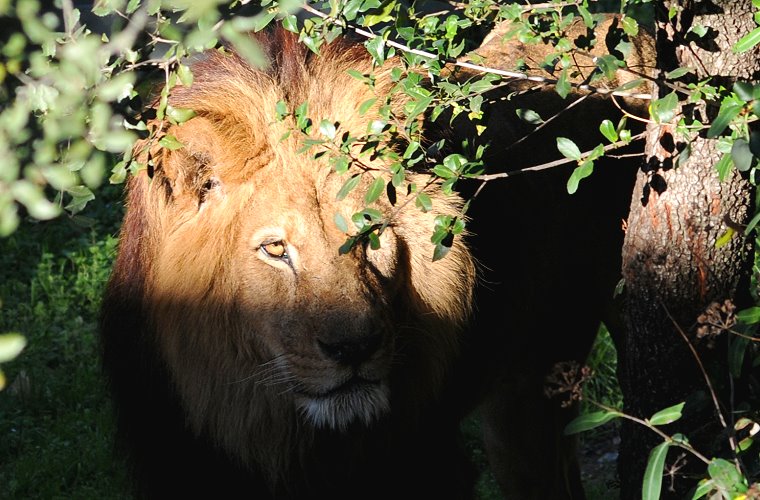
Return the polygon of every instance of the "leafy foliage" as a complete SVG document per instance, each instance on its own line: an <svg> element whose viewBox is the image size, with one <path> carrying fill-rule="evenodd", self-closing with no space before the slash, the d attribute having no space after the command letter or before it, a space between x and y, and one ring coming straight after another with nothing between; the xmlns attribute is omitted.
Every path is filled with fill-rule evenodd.
<svg viewBox="0 0 760 500"><path fill-rule="evenodd" d="M0 235L8 248L14 245L13 233L21 226L65 215L74 225L96 227L96 221L82 215L102 193L148 165L141 163L131 149L137 138L147 139L144 147L183 148L182 144L167 131L170 125L191 120L194 111L170 106L169 97L176 85L192 86L193 76L187 60L202 51L228 45L254 64L262 64L260 51L245 33L278 22L316 54L328 42L349 31L365 37L365 47L378 65L396 56L403 65L393 71L394 92L405 97L404 110L393 110L387 97L356 104L360 113L376 108L381 116L358 138L341 133L340 125L327 119L313 124L306 101L292 111L280 102L272 115L295 124L289 133L303 136L303 153L325 161L346 179L338 196L347 196L365 175L374 178L364 195L365 206L348 220L336 214L335 225L348 236L341 252L366 239L374 248L388 223L371 204L401 188L413 193L417 210L432 210L430 189L452 193L463 179L487 180L483 175L484 147L473 148L471 155L447 154L445 143L425 144L421 138L420 118L467 117L481 134L485 92L527 76L525 60L513 72L475 66L480 75L463 83L448 77L452 64L475 47L478 32L501 23L510 23L510 34L526 44L548 41L555 50L537 65L547 76L540 81L551 86L564 99L579 85L573 82L573 56L583 48L564 34L571 21L581 19L587 28L594 28L599 1L544 2L534 6L488 0L472 0L440 12L425 10L425 3L396 0L263 0L259 2L208 0L97 0L89 14L78 11L69 0L59 0L53 9L36 0L0 2L0 42ZM678 156L678 163L688 160L690 140L700 134L717 139L723 158L714 166L723 179L734 169L757 176L760 136L752 125L760 115L760 83L737 82L729 89L710 81L692 80L650 103L650 121L677 124L678 140L686 145ZM595 163L614 149L634 141L625 118L616 124L606 120L597 126L607 142L584 152L568 138L557 137L556 148L574 168L567 181L567 191L574 194L593 171ZM43 260L32 289L8 292L29 298L29 315L54 325L61 318L35 305L37 294L72 296L77 284L58 282L53 268L85 267L80 256L64 263ZM596 67L584 88L626 66L624 35L635 36L647 0L619 1L621 42L595 61ZM716 491L730 499L745 493L751 485L732 462L717 458L707 461L707 476L697 489L695 498ZM643 492L644 499L658 497L665 460L669 447L677 446L695 451L681 436L664 436L664 442L652 451ZM444 258L453 240L466 230L467 203L459 213L438 216L431 239L436 245L433 259ZM735 371L740 371L747 355L756 356L757 310L739 312L744 328L733 345ZM27 342L14 332L36 331L19 318L6 318L0 327L13 332L0 336L0 364L16 357ZM626 415L605 406L601 411L583 416L568 428L568 433L588 430ZM679 114L680 103L714 105L718 115L708 124ZM652 429L679 419L681 407L673 406L641 422ZM760 27L743 36L733 51L743 53L760 44ZM93 259L105 258L114 242L110 238L88 247ZM526 108L517 112L521 120L539 126L551 119ZM691 68L677 68L664 76L673 84L692 75ZM64 339L31 339L70 349L75 340L65 334ZM409 172L429 174L425 184L405 183ZM374 171L365 159L382 159L389 172ZM750 419L737 422L736 432L746 432L757 423ZM375 84L373 74L350 73L370 87ZM743 231L750 236L760 221L758 212ZM155 114L141 115L144 104L155 98ZM701 38L707 30L695 24L689 34ZM624 94L640 80L610 91ZM96 296L78 297L86 304L97 304ZM751 435L737 454L751 448ZM24 355L36 356L33 344ZM400 150L393 137L404 138ZM73 307L61 298L61 308ZM423 87L422 74L431 83Z"/></svg>

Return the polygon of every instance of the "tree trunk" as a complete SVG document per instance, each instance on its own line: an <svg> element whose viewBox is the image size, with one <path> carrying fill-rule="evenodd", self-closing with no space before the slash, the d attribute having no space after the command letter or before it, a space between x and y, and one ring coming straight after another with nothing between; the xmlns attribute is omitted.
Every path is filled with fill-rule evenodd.
<svg viewBox="0 0 760 500"><path fill-rule="evenodd" d="M751 248L741 230L751 213L751 184L735 170L721 183L714 166L721 157L716 139L706 139L704 132L691 140L688 160L677 160L687 142L675 132L677 116L672 123L649 124L645 163L639 173L631 204L623 250L623 275L625 282L624 337L618 337L619 375L626 413L645 418L664 408L687 400L683 419L662 429L671 434L682 431L698 449L710 458L716 449L716 437L722 428L704 376L687 342L695 346L702 362L708 367L712 359L725 366L725 356L695 338L695 323L710 303L730 299L742 307L740 296L747 293L746 272L750 267ZM740 55L730 51L736 41L755 27L751 0L659 1L657 11L657 63L663 74L680 66L694 68L690 81L702 81L710 76L729 89L736 80L756 80L760 66L757 48ZM640 425L626 421L622 427L619 465L622 499L640 499L643 475L649 453L663 439ZM706 465L692 456L672 447L666 461L663 498L678 497L696 485L697 478L706 474ZM707 124L714 118L718 110L683 105L680 111ZM739 229L725 245L715 244L731 226ZM688 28L701 25L710 30L699 40ZM668 22L668 8L679 7L678 14ZM672 90L662 86L658 90L660 98Z"/></svg>

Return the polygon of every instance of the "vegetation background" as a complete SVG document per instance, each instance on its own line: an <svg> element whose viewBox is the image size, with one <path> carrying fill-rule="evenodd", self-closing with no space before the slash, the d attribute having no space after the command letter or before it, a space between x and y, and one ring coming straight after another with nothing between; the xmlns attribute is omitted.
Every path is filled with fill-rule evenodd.
<svg viewBox="0 0 760 500"><path fill-rule="evenodd" d="M108 40L83 37L74 6L92 23L105 19L89 15L90 3L59 0L50 5L31 0L0 0L0 271L0 333L8 332L0 343L4 390L0 394L0 498L127 498L123 468L111 452L112 427L109 404L98 365L96 330L100 297L111 266L121 214L121 182L134 166L129 151L140 125L120 119L135 111L139 64L146 60L167 73L167 80L191 78L178 62L183 56L216 43L216 38L209 35L219 17L204 17L209 11L243 5L249 2L147 0L147 11L167 10L167 19L190 18L192 29L181 34L170 21L141 48L131 47L137 36L116 20L116 27L126 36ZM733 133L722 143L729 160L720 168L741 167L746 171L757 167L756 136L750 137L748 124L756 121L760 91L752 86L734 91L726 87L702 90L715 91L714 99L727 99L715 121ZM616 379L616 351L608 335L602 330L589 363L598 375L587 387L587 398L611 408L622 408L622 399ZM711 461L708 486L727 498L741 498L753 484L752 477L732 476L722 462ZM473 456L482 466L481 498L499 498L489 477L477 437L476 418L463 425ZM609 498L616 488L612 462L604 471L590 466L595 475L587 479L591 498ZM610 12L628 6L646 14L654 1L546 2L552 8L569 4ZM249 20L219 24L220 36L254 58L256 53L239 34L257 26ZM594 431L581 436L587 445L608 451L615 434L614 422L602 428L588 422L583 427ZM388 18L386 7L397 2L354 0L370 25ZM101 0L92 6L102 16L115 10L140 14L141 1ZM152 51L160 38L185 42L185 50L155 55ZM268 0L257 4L287 13L301 2ZM449 55L458 26L429 35L449 41L443 51ZM745 334L751 334L760 314L754 309L745 314ZM661 118L676 108L663 98L654 109ZM760 41L760 28L748 33L743 42L750 48ZM480 0L465 3L474 10L491 8L495 2ZM654 478L662 480L663 463L654 462ZM82 75L86 82L83 88L65 87ZM666 444L682 446L685 442L666 436ZM277 22L292 22L290 15L278 15ZM680 417L680 413L661 420L667 424ZM742 441L750 448L753 431ZM757 351L747 343L743 345L752 355ZM679 2L657 2L677 8ZM304 43L316 43L316 39L305 36ZM182 121L181 112L169 118ZM757 407L746 413L754 418Z"/></svg>

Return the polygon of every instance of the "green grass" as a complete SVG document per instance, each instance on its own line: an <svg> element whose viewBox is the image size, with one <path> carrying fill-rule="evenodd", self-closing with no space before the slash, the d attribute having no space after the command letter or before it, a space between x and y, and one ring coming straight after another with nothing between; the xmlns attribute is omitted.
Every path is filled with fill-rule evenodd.
<svg viewBox="0 0 760 500"><path fill-rule="evenodd" d="M123 467L113 456L111 450L112 427L109 403L99 368L95 332L100 299L114 253L116 224L122 214L118 188L109 188L82 216L74 220L64 218L49 222L26 221L12 236L0 240L0 332L16 331L23 334L29 344L18 358L2 366L9 384L0 395L0 498L24 498L109 499L125 498ZM82 223L91 223L90 227L83 227Z"/></svg>
<svg viewBox="0 0 760 500"><path fill-rule="evenodd" d="M123 465L112 453L112 426L109 402L99 368L96 339L96 324L101 295L109 273L116 246L116 230L122 214L119 188L109 187L85 211L89 226L64 218L45 223L26 221L12 236L0 240L0 333L15 331L27 337L28 346L17 359L2 365L9 385L0 394L0 499L128 499ZM608 334L601 331L589 362L596 374L587 388L589 395L608 404L619 404L620 395L615 378L615 352ZM466 445L480 474L476 493L480 500L498 500L502 497L490 472L481 446L478 420L473 416L462 425ZM587 481L590 499L610 498L607 486L597 481ZM594 439L593 434L580 439Z"/></svg>

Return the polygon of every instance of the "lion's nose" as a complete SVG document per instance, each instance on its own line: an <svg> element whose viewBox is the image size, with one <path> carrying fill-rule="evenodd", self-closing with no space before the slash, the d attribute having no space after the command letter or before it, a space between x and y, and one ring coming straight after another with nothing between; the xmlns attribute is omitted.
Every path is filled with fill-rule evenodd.
<svg viewBox="0 0 760 500"><path fill-rule="evenodd" d="M337 362L348 365L356 365L370 358L377 350L381 346L382 338L380 332L354 339L343 338L339 340L334 340L328 341L321 339L317 340L320 350L329 358Z"/></svg>

